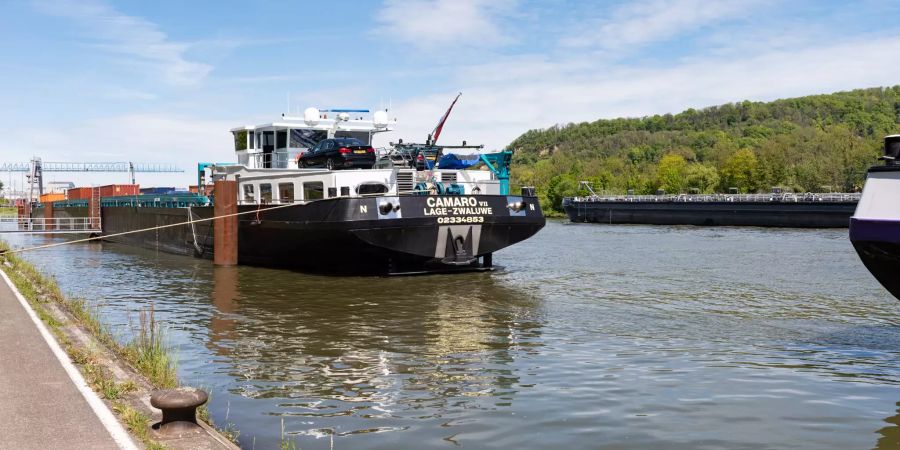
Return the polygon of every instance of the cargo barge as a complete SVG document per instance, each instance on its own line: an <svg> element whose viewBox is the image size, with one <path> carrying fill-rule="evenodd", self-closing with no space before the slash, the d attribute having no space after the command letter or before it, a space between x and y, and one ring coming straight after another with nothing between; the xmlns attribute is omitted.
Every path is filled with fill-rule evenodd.
<svg viewBox="0 0 900 450"><path fill-rule="evenodd" d="M847 228L861 194L849 193L825 194L773 194L663 195L651 195L597 196L564 198L563 207L571 222L587 222L613 224L691 225L702 226L748 226L771 227L826 228Z"/></svg>
<svg viewBox="0 0 900 450"><path fill-rule="evenodd" d="M213 258L218 247L214 239L221 219L213 220L217 205L231 204L237 227L235 242L238 264L286 268L328 273L399 274L492 270L494 252L534 236L546 223L533 189L509 193L509 168L512 152L479 153L479 167L466 169L433 167L421 171L415 165L393 163L391 148L378 151L378 161L360 169L337 170L330 158L324 168L311 167L311 149L326 150L315 143L351 138L364 144L358 149L340 148L340 153L374 153L370 144L375 133L390 131L392 124L381 110L370 120L352 119L347 112L339 112L331 118L312 107L301 118L283 117L278 122L232 129L238 162L222 164L201 163L198 167L198 193L155 193L82 198L35 205L31 217L99 217L100 235L110 241L203 258ZM231 186L232 192L208 192L207 187L213 185ZM429 139L435 161L443 150Z"/></svg>

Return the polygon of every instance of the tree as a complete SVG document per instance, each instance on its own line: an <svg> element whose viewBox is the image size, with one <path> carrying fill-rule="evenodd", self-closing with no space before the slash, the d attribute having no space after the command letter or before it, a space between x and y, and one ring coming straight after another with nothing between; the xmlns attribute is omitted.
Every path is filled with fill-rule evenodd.
<svg viewBox="0 0 900 450"><path fill-rule="evenodd" d="M680 155L671 153L664 156L659 163L657 174L657 180L661 189L668 193L677 194L683 192L686 182L685 174L686 176L687 161Z"/></svg>
<svg viewBox="0 0 900 450"><path fill-rule="evenodd" d="M719 175L717 171L714 167L708 166L701 164L689 164L685 172L686 184L689 188L697 189L700 193L707 194L715 193L720 181Z"/></svg>
<svg viewBox="0 0 900 450"><path fill-rule="evenodd" d="M758 162L756 157L752 150L748 149L741 149L736 152L726 160L721 170L724 190L735 186L741 193L755 192L757 188L756 184L757 180Z"/></svg>
<svg viewBox="0 0 900 450"><path fill-rule="evenodd" d="M548 207L553 210L563 212L562 202L565 197L572 197L577 195L579 191L579 183L571 174L564 174L553 177L550 181L547 188L547 204L541 206L545 209Z"/></svg>

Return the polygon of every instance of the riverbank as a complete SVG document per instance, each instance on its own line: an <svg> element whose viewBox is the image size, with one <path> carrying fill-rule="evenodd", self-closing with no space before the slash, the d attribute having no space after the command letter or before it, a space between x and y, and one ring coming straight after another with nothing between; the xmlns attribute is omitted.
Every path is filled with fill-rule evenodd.
<svg viewBox="0 0 900 450"><path fill-rule="evenodd" d="M65 298L54 280L38 272L31 264L12 254L2 254L8 247L0 240L0 268L10 281L12 290L18 292L49 332L58 347L64 351L70 363L74 364L83 380L103 401L106 407L113 411L119 422L127 428L136 442L149 449L178 448L211 448L237 449L230 439L236 439L236 431L222 434L201 420L201 432L170 436L164 435L152 429L151 425L161 420L161 413L150 405L150 395L153 390L176 387L178 383L175 367L175 360L166 342L165 331L155 320L152 306L140 312L139 325L130 340L119 342L97 316L97 311L91 310L83 300ZM14 386L17 392L26 390L28 386ZM202 408L200 415L208 420L208 413Z"/></svg>

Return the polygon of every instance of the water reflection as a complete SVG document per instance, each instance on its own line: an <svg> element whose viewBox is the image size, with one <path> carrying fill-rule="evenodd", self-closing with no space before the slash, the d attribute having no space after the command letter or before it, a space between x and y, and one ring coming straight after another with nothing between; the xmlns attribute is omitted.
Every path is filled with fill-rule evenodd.
<svg viewBox="0 0 900 450"><path fill-rule="evenodd" d="M878 440L875 449L878 450L895 450L900 449L900 409L898 409L896 415L884 419L884 422L891 424L878 430L878 432L881 436ZM896 405L900 408L900 401Z"/></svg>
<svg viewBox="0 0 900 450"><path fill-rule="evenodd" d="M438 417L447 409L503 407L513 402L519 377L512 365L519 353L533 352L540 344L541 327L539 301L525 293L496 283L489 275L407 278L340 278L311 276L261 269L216 267L210 296L215 309L209 320L210 333L207 347L215 354L225 358L221 369L237 381L229 391L244 398L283 399L265 413L299 418L292 431L299 433L319 432L323 425L349 433L385 431L379 427L372 429L371 419L412 415ZM350 417L351 423L334 421L340 417ZM480 403L478 398L494 398L492 402Z"/></svg>

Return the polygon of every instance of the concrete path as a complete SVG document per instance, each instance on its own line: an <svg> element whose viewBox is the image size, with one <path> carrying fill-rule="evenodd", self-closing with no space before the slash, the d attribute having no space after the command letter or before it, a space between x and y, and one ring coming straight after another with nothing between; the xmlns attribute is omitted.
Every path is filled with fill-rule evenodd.
<svg viewBox="0 0 900 450"><path fill-rule="evenodd" d="M0 449L44 449L59 448L104 449L135 448L131 440L106 406L86 385L77 370L63 353L64 362L58 357L62 351L55 342L48 342L44 336L50 333L36 322L30 308L26 309L12 289L5 274L0 273Z"/></svg>

